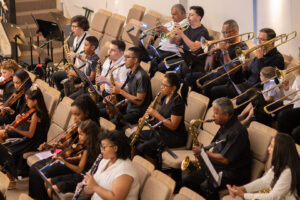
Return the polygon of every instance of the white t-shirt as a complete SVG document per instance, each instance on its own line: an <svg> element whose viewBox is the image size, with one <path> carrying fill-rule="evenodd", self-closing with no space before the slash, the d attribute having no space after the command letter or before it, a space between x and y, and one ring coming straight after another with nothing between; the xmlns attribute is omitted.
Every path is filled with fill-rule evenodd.
<svg viewBox="0 0 300 200"><path fill-rule="evenodd" d="M278 100L281 96L280 88L276 87L275 88L263 94L264 98L265 99L266 99L270 96L273 97L273 101L274 101ZM275 86L276 85L276 81L275 83L274 79L271 79L263 85L263 89L264 91L269 89Z"/></svg>
<svg viewBox="0 0 300 200"><path fill-rule="evenodd" d="M109 79L110 79L110 71L114 68L119 67L119 68L113 71L113 76L115 81L123 84L126 80L128 72L129 74L130 69L127 69L125 66L124 56L120 57L115 63L111 65L111 61L108 57L103 64L102 69L101 76L103 76ZM105 91L108 93L110 93L110 85L106 84L105 85Z"/></svg>
<svg viewBox="0 0 300 200"><path fill-rule="evenodd" d="M284 95L286 95L290 94L295 91L300 90L300 76L296 76L296 77L290 89L287 91L284 90ZM297 94L291 95L289 96L289 100L285 100L284 102L284 106L285 105L292 101L296 99L300 99L300 92L295 93ZM300 106L300 100L293 102L294 106L294 108L299 108Z"/></svg>
<svg viewBox="0 0 300 200"><path fill-rule="evenodd" d="M138 178L135 167L129 159L124 160L122 159L117 159L117 161L112 165L104 171L103 171L109 161L109 159L103 159L100 163L96 172L94 175L94 178L98 185L104 188L104 189L112 191L112 187L113 181L119 177L120 176L125 174L131 176L134 180L132 184L129 192L126 198L126 200L138 200L139 188L140 187ZM92 196L91 200L102 200L102 198L95 193Z"/></svg>
<svg viewBox="0 0 300 200"><path fill-rule="evenodd" d="M164 39L161 39L160 43L159 44L160 48L159 48L160 50L172 52L177 53L178 51L176 44L172 44L170 43L168 38ZM168 31L174 30L173 29L174 27L174 23L175 24L173 20L163 25L168 29ZM185 19L184 19L178 23L181 24L179 25L186 23L188 21L186 17Z"/></svg>

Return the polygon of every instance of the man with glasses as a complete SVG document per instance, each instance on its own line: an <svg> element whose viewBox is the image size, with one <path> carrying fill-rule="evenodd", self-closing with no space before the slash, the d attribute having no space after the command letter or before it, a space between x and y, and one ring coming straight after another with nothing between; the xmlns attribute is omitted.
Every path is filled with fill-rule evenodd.
<svg viewBox="0 0 300 200"><path fill-rule="evenodd" d="M254 52L255 56L248 66L247 61L242 67L242 73L244 78L243 82L237 85L237 86L242 93L247 90L247 89L256 85L260 82L260 72L263 67L269 66L276 67L280 69L284 69L284 60L282 54L275 48L273 43L272 43L262 48L258 49ZM211 92L214 99L225 96L232 98L238 95L237 90L231 85L227 86L221 85L223 86L218 86L212 89ZM270 40L276 37L276 34L274 30L269 28L264 28L259 31L257 41L258 39L258 44L262 44L269 40ZM263 52L267 49L273 49L265 53ZM238 99L238 103L240 102Z"/></svg>
<svg viewBox="0 0 300 200"><path fill-rule="evenodd" d="M123 124L122 120L127 122L133 124L137 123L139 118L142 117L149 105L152 99L152 94L150 78L140 65L141 60L142 56L141 50L137 47L131 47L124 53L125 65L127 69L131 69L124 84L121 86L117 84L111 87L111 92L113 93L122 95L128 102L126 110L121 119L117 119L116 121L117 127ZM129 89L123 89L126 85Z"/></svg>
<svg viewBox="0 0 300 200"><path fill-rule="evenodd" d="M113 40L109 46L108 53L108 57L103 64L102 67L101 75L96 75L96 82L97 84L101 84L100 89L103 97L105 97L111 94L110 87L111 80L110 77L110 73L113 69L113 76L115 83L121 87L124 83L130 70L125 67L124 54L124 53L126 46L124 42L119 40ZM106 105L104 101L100 101L99 105L99 109L102 117L108 117L107 114L105 107ZM122 100L124 98L121 98L119 94L118 97L118 101Z"/></svg>
<svg viewBox="0 0 300 200"><path fill-rule="evenodd" d="M211 48L206 60L205 71L207 73L216 68L232 61L236 56L235 49L239 48L243 50L248 49L248 48L245 42L241 42L241 37L234 37L232 39L218 43L218 47L214 46ZM231 37L239 34L239 27L236 21L231 19L224 22L222 28L222 32L223 38ZM196 80L201 77L205 75L205 73L199 72L198 73L188 74L187 73L186 80L192 87L194 91L200 91L196 84ZM203 91L206 96L211 97L211 90L214 86L226 84L229 81L227 76L223 76L223 77L213 83L206 86ZM200 81L201 84L204 84L225 73L225 71L223 68L205 78ZM237 70L230 74L231 78L235 83L240 82L241 74L241 70ZM234 67L240 63L234 63L225 67L227 71L228 71L234 68Z"/></svg>

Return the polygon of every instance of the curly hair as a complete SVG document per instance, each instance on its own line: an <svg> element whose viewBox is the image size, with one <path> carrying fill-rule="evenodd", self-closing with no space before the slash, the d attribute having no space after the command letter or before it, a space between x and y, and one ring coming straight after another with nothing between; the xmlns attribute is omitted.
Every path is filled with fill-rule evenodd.
<svg viewBox="0 0 300 200"><path fill-rule="evenodd" d="M15 60L11 59L7 59L9 60L4 60L2 63L2 69L11 70L13 70L15 72L20 68L18 64Z"/></svg>
<svg viewBox="0 0 300 200"><path fill-rule="evenodd" d="M73 17L72 16L71 23L71 24L75 22L77 23L79 27L83 29L84 31L88 31L89 29L89 23L86 17L81 15L77 15Z"/></svg>

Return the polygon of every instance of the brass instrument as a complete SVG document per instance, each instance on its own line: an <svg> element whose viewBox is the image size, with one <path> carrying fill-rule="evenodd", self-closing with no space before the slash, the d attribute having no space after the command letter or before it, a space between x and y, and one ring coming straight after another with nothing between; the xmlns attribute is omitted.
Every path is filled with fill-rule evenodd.
<svg viewBox="0 0 300 200"><path fill-rule="evenodd" d="M267 188L269 189L265 189L258 192L259 193L263 194L266 193L270 193L272 189L273 188ZM254 200L259 200L257 199L251 199Z"/></svg>
<svg viewBox="0 0 300 200"><path fill-rule="evenodd" d="M106 111L110 119L113 119L115 114L115 110L113 106L117 104L118 103L116 94L115 93L111 93L110 98L110 100L113 105L108 104L108 103L105 105L106 109ZM114 68L110 71L110 76L111 86L115 86L115 81L113 76L113 72L121 66L119 66Z"/></svg>
<svg viewBox="0 0 300 200"><path fill-rule="evenodd" d="M134 146L140 135L140 133L144 126L146 122L146 120L150 119L149 118L149 116L146 112L141 119L139 123L132 139L130 144L132 149L134 148ZM155 97L154 99L149 106L149 108L154 108L155 105L161 93L161 90Z"/></svg>
<svg viewBox="0 0 300 200"><path fill-rule="evenodd" d="M256 98L260 93L263 94L268 92L281 85L282 85L282 82L266 90L262 91L258 91L258 89L254 87L252 87L248 89L244 92L237 96L231 99L233 101L247 94L248 94L249 98L248 100L239 105L234 108L237 109L246 104L250 102ZM277 68L275 68L275 76L270 79L273 79L275 78L280 79L285 79L288 74L296 70L298 70L300 69L300 65L298 65L285 70L280 70ZM259 84L261 84L260 82ZM276 112L275 110L274 112Z"/></svg>
<svg viewBox="0 0 300 200"><path fill-rule="evenodd" d="M90 89L92 88L88 88L88 93L89 91L90 96L93 100L96 103L100 101L100 96L97 94L92 90ZM98 59L96 67L96 76L99 75L101 75L102 67L103 62L100 62L103 60ZM100 84L95 84L95 86L96 90L100 91ZM103 59L105 60L108 56L107 56Z"/></svg>
<svg viewBox="0 0 300 200"><path fill-rule="evenodd" d="M287 104L285 105L283 105L275 109L270 111L269 109L268 111L268 108L276 103L277 103L286 99L290 96L295 95L297 95L297 93L300 93L300 89L298 90L297 90L285 96L284 96L277 100L269 104L264 107L264 111L268 114L271 114L278 111L279 110L280 110L285 107L294 103L295 102L300 100L300 96L294 99Z"/></svg>
<svg viewBox="0 0 300 200"><path fill-rule="evenodd" d="M295 31L288 34L289 35L283 34L282 34L274 38L263 43L264 44L257 45L251 48L246 50L242 50L239 48L236 49L236 55L238 56L231 61L232 62L240 61L242 63L238 65L229 70L228 69L226 73L224 73L202 85L200 84L200 80L201 80L210 75L217 72L219 70L224 67L224 65L220 66L196 80L196 83L199 88L202 88L212 83L221 78L229 73L236 71L239 68L246 62L246 57L252 52L260 48L263 48L264 52L264 54L268 53L269 51L295 38L297 34ZM275 45L271 48L267 48L268 45L273 44L278 41L281 43ZM293 35L293 37L289 38L290 35Z"/></svg>
<svg viewBox="0 0 300 200"><path fill-rule="evenodd" d="M189 130L191 134L193 143L193 146L200 146L200 144L198 140L198 135L196 130L195 129L195 124L198 123L213 122L214 120L212 119L208 120L194 119L190 121L190 123ZM198 158L196 155L194 155L196 160L195 161L191 161L188 155L182 162L181 165L181 170L183 171L187 169L192 170L190 171L196 170L200 168L201 168L199 159Z"/></svg>
<svg viewBox="0 0 300 200"><path fill-rule="evenodd" d="M230 42L229 46L237 44L241 42L243 42L251 40L254 38L255 34L254 32L248 32L229 37L217 40L212 40L210 41L206 40L203 36L201 39L201 48L203 49L204 53L201 53L195 56L199 57L202 56L208 53L209 52L208 50L212 45L216 45L220 43L221 42L225 42L231 39L238 37L240 37L240 41L239 42L231 43ZM165 64L171 66L169 65L174 65L179 63L184 61L182 60L180 60L173 63L169 63L166 61L172 58L181 55L178 53L173 55L172 55L165 58L164 61ZM192 51L196 51L200 49L196 49ZM245 36L247 36L247 38L242 38ZM219 47L217 46L216 46L217 48Z"/></svg>
<svg viewBox="0 0 300 200"><path fill-rule="evenodd" d="M64 52L67 58L67 63L64 67L65 70L68 70L70 68L70 64L73 64L72 58L68 58L67 54L68 55L70 51L70 50L69 46L68 41L73 34L73 32L71 32L68 37L64 40L64 47L63 45Z"/></svg>
<svg viewBox="0 0 300 200"><path fill-rule="evenodd" d="M176 36L176 32L177 30L181 30L183 31L187 30L190 26L189 22L185 22L185 23L179 25L173 28L174 29L165 34L166 37L169 38L174 38Z"/></svg>

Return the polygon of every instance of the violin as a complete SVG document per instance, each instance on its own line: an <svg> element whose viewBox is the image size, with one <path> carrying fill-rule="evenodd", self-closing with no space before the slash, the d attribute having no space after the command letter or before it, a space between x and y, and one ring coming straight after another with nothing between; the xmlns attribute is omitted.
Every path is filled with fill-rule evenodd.
<svg viewBox="0 0 300 200"><path fill-rule="evenodd" d="M34 108L32 108L23 115L19 118L15 120L15 121L10 124L12 126L16 128L18 126L22 123L26 122L33 112L35 112L36 109Z"/></svg>
<svg viewBox="0 0 300 200"><path fill-rule="evenodd" d="M15 103L18 99L20 99L25 92L24 88L23 87L25 83L29 80L29 76L22 84L20 87L20 89L15 92L6 100L2 106L5 107L9 107ZM0 116L2 116L6 113L5 112L2 108L0 111Z"/></svg>
<svg viewBox="0 0 300 200"><path fill-rule="evenodd" d="M6 84L7 83L12 80L12 77L7 78L9 79L5 79L5 80L0 82L0 86L2 86Z"/></svg>

